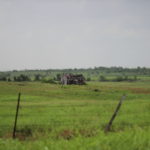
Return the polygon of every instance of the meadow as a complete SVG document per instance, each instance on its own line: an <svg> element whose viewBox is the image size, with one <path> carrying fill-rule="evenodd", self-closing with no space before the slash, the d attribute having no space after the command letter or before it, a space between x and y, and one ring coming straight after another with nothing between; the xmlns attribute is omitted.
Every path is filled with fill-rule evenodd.
<svg viewBox="0 0 150 150"><path fill-rule="evenodd" d="M78 150L149 150L150 148L150 80L146 78L144 80L133 82L87 82L87 85L74 85L62 86L58 84L53 84L37 82L0 82L0 150ZM112 126L111 132L105 133L104 130L114 111L119 101L123 94L127 95ZM17 138L12 140L12 134L16 108L18 93L21 92L21 98L19 114L17 126Z"/></svg>

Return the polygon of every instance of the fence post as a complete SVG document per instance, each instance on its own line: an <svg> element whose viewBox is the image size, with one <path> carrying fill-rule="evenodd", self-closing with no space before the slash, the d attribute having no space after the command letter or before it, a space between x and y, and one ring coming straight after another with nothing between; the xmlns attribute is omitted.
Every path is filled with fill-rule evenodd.
<svg viewBox="0 0 150 150"><path fill-rule="evenodd" d="M20 103L21 92L20 94L19 92L18 96L18 100L16 110L15 120L14 124L13 135L13 139L17 138L16 137L16 129L17 123L18 115Z"/></svg>
<svg viewBox="0 0 150 150"><path fill-rule="evenodd" d="M118 104L115 111L110 120L105 129L105 133L106 132L110 131L112 123L113 123L113 121L115 118L121 106L123 101L125 100L126 96L127 95L123 95Z"/></svg>

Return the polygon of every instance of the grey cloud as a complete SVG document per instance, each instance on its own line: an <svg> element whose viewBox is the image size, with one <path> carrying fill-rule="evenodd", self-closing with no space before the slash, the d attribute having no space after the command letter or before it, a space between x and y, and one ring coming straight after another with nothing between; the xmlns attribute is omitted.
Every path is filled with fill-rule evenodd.
<svg viewBox="0 0 150 150"><path fill-rule="evenodd" d="M66 0L62 1L34 0L21 1L17 0L12 1L10 0L1 0L0 5L0 70L17 69L49 68L85 67L104 66L125 66L129 67L144 66L150 67L149 63L150 47L149 41L150 39L150 9L149 11L150 1L130 1L126 0L118 1L120 0L109 1L97 0L93 1L87 0L70 1Z"/></svg>

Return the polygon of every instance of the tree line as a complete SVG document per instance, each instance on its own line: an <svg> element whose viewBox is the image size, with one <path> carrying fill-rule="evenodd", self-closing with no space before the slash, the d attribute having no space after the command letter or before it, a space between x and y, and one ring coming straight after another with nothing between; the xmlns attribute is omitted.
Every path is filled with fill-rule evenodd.
<svg viewBox="0 0 150 150"><path fill-rule="evenodd" d="M22 75L12 77L12 78L8 76L0 76L0 81L5 81L12 82L10 81L18 82L29 81L27 82L32 81L39 81L45 83L51 83L56 84L54 83L60 82L61 78L61 75L63 74L58 74L54 77L53 78L48 76L44 76L39 74L35 74L35 75L31 77L27 75L21 74ZM126 75L124 76L117 76L110 79L103 75L100 75L98 79L96 80L96 79L94 80L90 78L92 77L90 77L85 78L84 76L85 80L87 81L97 81L106 82L110 81L114 82L129 81L137 81L138 79L136 75L132 76L130 76L130 77Z"/></svg>
<svg viewBox="0 0 150 150"><path fill-rule="evenodd" d="M38 70L24 70L18 71L16 70L4 72L0 72L0 81L15 81L19 82L24 81L39 81L44 82L55 83L59 81L62 74L65 73L81 74L85 77L86 81L93 81L91 80L100 81L104 81L102 82L111 81L117 82L126 81L135 81L139 79L136 77L143 76L150 76L150 68L141 67L133 68L114 67L94 67L96 68L79 69L73 68L75 69L56 69ZM113 76L113 78L108 78L109 76Z"/></svg>

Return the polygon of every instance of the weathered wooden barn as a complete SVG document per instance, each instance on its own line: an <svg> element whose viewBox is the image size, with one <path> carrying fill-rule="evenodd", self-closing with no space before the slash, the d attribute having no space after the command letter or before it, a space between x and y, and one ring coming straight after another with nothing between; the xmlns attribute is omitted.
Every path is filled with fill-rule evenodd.
<svg viewBox="0 0 150 150"><path fill-rule="evenodd" d="M85 79L83 75L81 74L74 75L72 74L64 74L63 76L62 74L61 80L61 84L66 85L71 84L84 85L85 83Z"/></svg>

